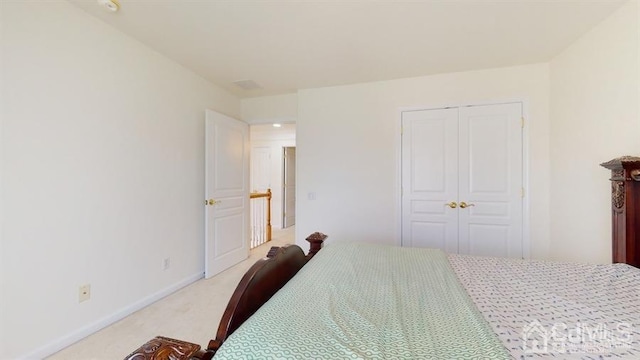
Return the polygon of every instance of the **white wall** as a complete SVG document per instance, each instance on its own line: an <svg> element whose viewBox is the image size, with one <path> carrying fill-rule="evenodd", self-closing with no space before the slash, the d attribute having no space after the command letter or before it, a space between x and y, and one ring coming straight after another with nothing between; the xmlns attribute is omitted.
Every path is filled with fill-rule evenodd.
<svg viewBox="0 0 640 360"><path fill-rule="evenodd" d="M4 96L4 91L1 85L5 83L4 74L4 70L0 70L0 153L0 262L0 357L6 347L4 343L6 338L4 325L6 322L7 305L5 301L5 296L6 278L5 273L6 271L3 265L5 256L4 251L3 208L4 199L3 182L4 174L3 170L4 148L3 133L4 111L4 101L1 100ZM4 49L3 42L4 40L1 13L0 16L0 69L4 69L4 57L3 53Z"/></svg>
<svg viewBox="0 0 640 360"><path fill-rule="evenodd" d="M606 263L611 261L610 172L598 165L620 155L640 155L640 120L638 108L638 58L638 13L636 1L631 1L556 57L550 62L551 85L551 184L551 222L552 257L556 259L578 261Z"/></svg>
<svg viewBox="0 0 640 360"><path fill-rule="evenodd" d="M201 276L203 270L204 226L204 110L208 108L236 117L240 116L240 100L64 1L3 2L1 15L2 37L2 114L2 259L3 289L0 359L16 358L28 354L35 359L44 356L160 296ZM78 303L78 286L91 282L92 297L88 302ZM171 256L171 269L162 271L162 259Z"/></svg>
<svg viewBox="0 0 640 360"><path fill-rule="evenodd" d="M329 241L358 240L382 243L398 244L399 226L399 107L438 106L484 101L522 99L528 102L529 150L531 184L527 192L530 201L531 255L536 258L547 257L549 249L549 111L548 105L549 84L547 63L534 65L441 75L299 91L297 134L297 215L296 240L303 245L305 236L314 231L322 231L329 235ZM316 194L316 200L309 200L307 195L312 192Z"/></svg>
<svg viewBox="0 0 640 360"><path fill-rule="evenodd" d="M283 211L283 147L296 147L296 124L285 124L280 128L275 128L268 124L266 125L250 125L250 132L252 155L255 151L254 149L261 147L269 150L270 158L269 185L272 191L271 211L272 217L272 229L282 229ZM265 189L257 189L261 191L265 191Z"/></svg>
<svg viewBox="0 0 640 360"><path fill-rule="evenodd" d="M242 99L241 103L242 113L242 120L252 124L277 123L294 123L297 118L297 93L289 94Z"/></svg>

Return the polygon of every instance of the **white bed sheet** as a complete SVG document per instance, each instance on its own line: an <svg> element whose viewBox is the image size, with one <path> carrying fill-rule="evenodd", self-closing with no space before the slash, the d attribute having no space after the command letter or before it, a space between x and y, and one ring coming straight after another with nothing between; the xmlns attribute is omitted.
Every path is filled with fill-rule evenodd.
<svg viewBox="0 0 640 360"><path fill-rule="evenodd" d="M574 264L499 258L477 257L450 254L449 260L463 286L484 317L490 324L514 359L546 358L561 359L640 359L640 269L624 264L599 265Z"/></svg>

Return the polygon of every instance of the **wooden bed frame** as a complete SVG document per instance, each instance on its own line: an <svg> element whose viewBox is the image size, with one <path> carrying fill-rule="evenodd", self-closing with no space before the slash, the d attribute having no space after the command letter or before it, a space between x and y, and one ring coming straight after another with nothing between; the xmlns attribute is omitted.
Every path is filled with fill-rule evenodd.
<svg viewBox="0 0 640 360"><path fill-rule="evenodd" d="M272 247L265 258L258 260L245 274L233 293L219 324L215 339L209 341L207 348L202 350L199 345L179 340L159 336L149 341L127 356L124 360L162 360L166 359L179 360L197 359L208 360L212 358L223 343L238 327L252 315L294 276L322 247L327 235L317 232L306 238L310 245L309 253L305 255L302 249L296 245L287 245L283 247Z"/></svg>

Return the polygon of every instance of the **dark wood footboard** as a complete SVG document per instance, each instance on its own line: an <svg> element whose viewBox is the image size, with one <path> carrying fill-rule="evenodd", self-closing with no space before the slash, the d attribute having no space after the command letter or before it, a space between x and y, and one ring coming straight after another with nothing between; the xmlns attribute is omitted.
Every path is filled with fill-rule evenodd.
<svg viewBox="0 0 640 360"><path fill-rule="evenodd" d="M206 349L202 350L196 345L178 340L159 337L151 340L126 357L125 360L166 359L178 360L197 359L207 360L212 358L215 353L230 334L252 315L294 276L321 248L323 243L327 236L317 231L306 239L310 244L310 252L306 255L298 245L289 245L282 247L272 247L265 258L258 260L245 274L233 293L221 320L216 334L216 338L210 341ZM184 351L185 347L194 351ZM183 347L177 347L177 343Z"/></svg>

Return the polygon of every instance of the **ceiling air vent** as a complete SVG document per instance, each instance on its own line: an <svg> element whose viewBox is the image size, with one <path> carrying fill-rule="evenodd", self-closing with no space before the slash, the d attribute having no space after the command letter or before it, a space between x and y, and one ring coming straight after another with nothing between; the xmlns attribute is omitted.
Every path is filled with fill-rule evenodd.
<svg viewBox="0 0 640 360"><path fill-rule="evenodd" d="M259 84L252 80L240 80L232 82L234 83L234 84L243 89L246 90L263 89L262 88Z"/></svg>

